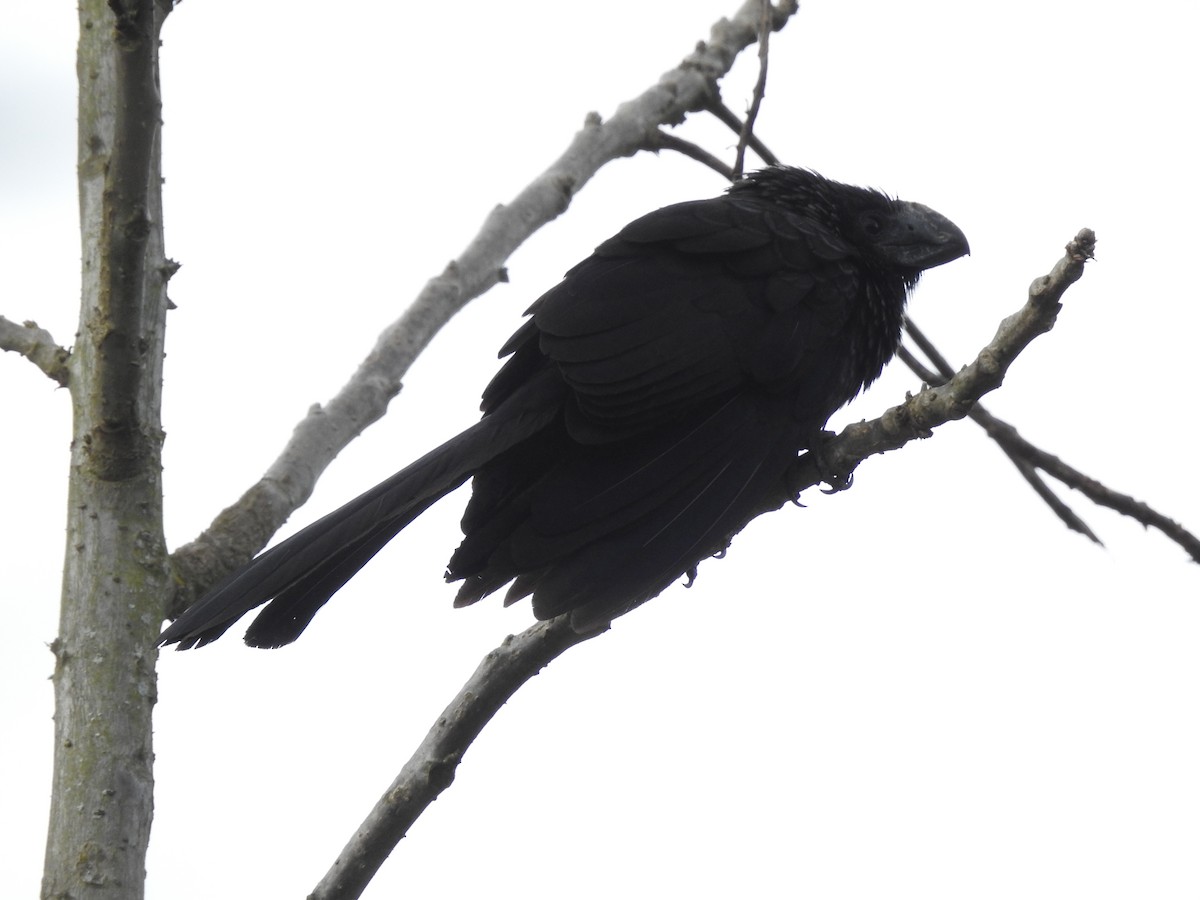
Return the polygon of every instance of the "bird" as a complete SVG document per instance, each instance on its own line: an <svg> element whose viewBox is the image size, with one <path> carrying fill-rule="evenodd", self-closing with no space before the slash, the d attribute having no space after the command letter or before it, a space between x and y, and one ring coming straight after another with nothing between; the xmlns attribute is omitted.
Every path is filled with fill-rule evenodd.
<svg viewBox="0 0 1200 900"><path fill-rule="evenodd" d="M221 581L166 628L159 641L186 649L212 643L245 614L266 603L244 635L248 646L270 648L293 642L327 601L385 545L439 499L471 479L471 494L461 522L464 538L445 569L446 580L461 582L454 606L467 606L507 586L505 605L528 598L539 621L565 615L580 633L607 625L687 575L690 583L701 560L723 554L732 539L780 489L785 471L801 452L815 448L830 415L875 381L899 346L905 305L922 272L969 254L967 238L951 220L924 205L826 178L807 168L772 166L744 176L718 197L672 204L637 218L597 248L527 309L526 320L500 350L503 365L482 393L481 420L387 479L250 561Z"/></svg>

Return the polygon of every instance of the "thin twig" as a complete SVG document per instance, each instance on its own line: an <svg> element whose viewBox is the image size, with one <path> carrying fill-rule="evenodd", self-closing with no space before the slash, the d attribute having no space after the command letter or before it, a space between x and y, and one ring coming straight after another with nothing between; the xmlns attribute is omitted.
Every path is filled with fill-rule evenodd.
<svg viewBox="0 0 1200 900"><path fill-rule="evenodd" d="M69 382L69 374L68 362L71 356L70 351L58 345L48 331L39 327L36 322L30 321L18 324L0 315L0 350L16 352L28 359L46 375L61 386L66 387Z"/></svg>
<svg viewBox="0 0 1200 900"><path fill-rule="evenodd" d="M1174 520L1153 509L1141 500L1113 490L1065 463L1057 457L1028 443L1010 426L1001 422L1001 426L1011 432L1004 439L1015 445L1027 445L1025 451L1032 464L1082 494L1093 503L1127 516L1149 528L1155 528L1182 547L1196 563L1200 563L1200 539Z"/></svg>
<svg viewBox="0 0 1200 900"><path fill-rule="evenodd" d="M1100 482L1067 464L1057 457L1035 446L1020 435L1013 426L987 414L979 420L990 436L1003 446L1010 447L1030 464L1071 488L1077 490L1094 503L1134 519L1144 526L1156 529L1184 549L1195 562L1200 562L1200 539L1177 522L1131 496L1112 490Z"/></svg>
<svg viewBox="0 0 1200 900"><path fill-rule="evenodd" d="M907 313L904 317L904 328L917 346L935 368L943 381L954 377L955 371L948 361L911 318Z"/></svg>
<svg viewBox="0 0 1200 900"><path fill-rule="evenodd" d="M742 126L738 141L732 180L739 180L744 173L745 157L747 145L754 132L754 127L765 93L768 69L769 47L769 36L771 32L771 0L761 0L761 13L758 43L759 74L753 92L751 105Z"/></svg>
<svg viewBox="0 0 1200 900"><path fill-rule="evenodd" d="M693 143L661 130L655 132L643 149L655 152L661 149L673 150L701 163L713 170L729 181L735 180L734 170L717 157L701 147Z"/></svg>
<svg viewBox="0 0 1200 900"><path fill-rule="evenodd" d="M743 121L725 105L718 95L714 94L709 100L705 108L720 121L740 136L743 131ZM778 165L780 161L765 145L757 136L752 133L748 137L748 146L768 165Z"/></svg>

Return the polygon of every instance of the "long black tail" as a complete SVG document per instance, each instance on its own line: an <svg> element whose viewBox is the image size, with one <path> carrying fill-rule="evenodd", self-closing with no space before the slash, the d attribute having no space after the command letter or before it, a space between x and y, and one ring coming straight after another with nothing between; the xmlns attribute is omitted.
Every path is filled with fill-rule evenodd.
<svg viewBox="0 0 1200 900"><path fill-rule="evenodd" d="M401 530L443 496L464 483L484 463L550 424L559 413L561 388L544 377L534 381L480 421L373 488L250 561L215 586L164 631L159 643L177 643L182 650L216 641L239 617L271 600L248 629L245 640L252 647L276 648L296 640L320 607Z"/></svg>

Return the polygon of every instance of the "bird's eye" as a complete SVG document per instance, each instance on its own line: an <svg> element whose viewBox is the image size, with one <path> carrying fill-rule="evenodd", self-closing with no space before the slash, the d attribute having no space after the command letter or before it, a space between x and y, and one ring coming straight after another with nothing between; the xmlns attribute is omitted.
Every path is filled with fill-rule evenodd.
<svg viewBox="0 0 1200 900"><path fill-rule="evenodd" d="M883 223L880 217L874 214L869 213L863 215L861 219L861 226L864 233L869 236L877 236L883 229Z"/></svg>

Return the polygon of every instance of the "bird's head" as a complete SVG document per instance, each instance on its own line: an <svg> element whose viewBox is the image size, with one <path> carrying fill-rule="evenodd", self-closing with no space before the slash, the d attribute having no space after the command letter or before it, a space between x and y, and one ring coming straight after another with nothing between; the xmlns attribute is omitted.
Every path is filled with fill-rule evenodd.
<svg viewBox="0 0 1200 900"><path fill-rule="evenodd" d="M949 219L923 204L893 199L879 195L885 202L872 204L854 212L843 233L857 246L889 267L915 274L957 259L971 251L964 233Z"/></svg>
<svg viewBox="0 0 1200 900"><path fill-rule="evenodd" d="M951 220L923 204L896 199L880 191L834 182L810 170L776 166L751 174L733 187L731 191L749 190L802 213L852 247L866 261L900 273L911 284L922 271L954 260L971 252L966 236Z"/></svg>

